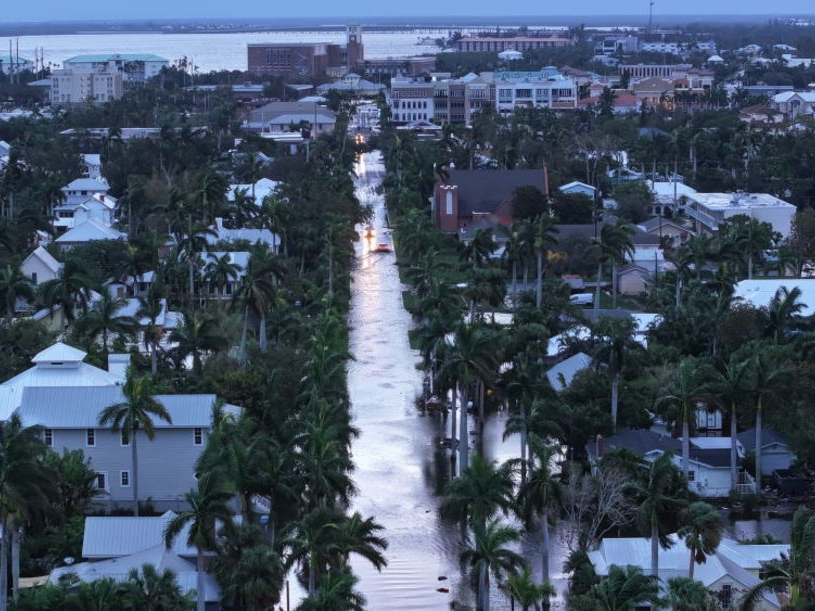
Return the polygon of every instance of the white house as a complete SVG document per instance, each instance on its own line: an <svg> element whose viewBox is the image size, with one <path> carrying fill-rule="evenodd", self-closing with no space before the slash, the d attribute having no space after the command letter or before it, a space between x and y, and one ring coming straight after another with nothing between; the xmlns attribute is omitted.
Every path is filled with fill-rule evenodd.
<svg viewBox="0 0 815 611"><path fill-rule="evenodd" d="M815 279L787 278L774 278L772 279L762 279L742 280L735 285L734 292L735 298L756 308L763 308L768 307L779 289L785 288L789 291L795 288L800 289L801 295L799 300L804 306L799 315L806 317L815 313Z"/></svg>
<svg viewBox="0 0 815 611"><path fill-rule="evenodd" d="M99 193L107 195L109 191L109 186L107 182L103 177L97 178L78 178L61 188L61 190L65 198L63 204L66 205L78 206L84 202L95 194Z"/></svg>
<svg viewBox="0 0 815 611"><path fill-rule="evenodd" d="M71 346L58 342L38 353L31 359L34 366L0 384L0 420L7 420L20 404L24 389L28 387L93 387L122 385L123 378L84 362L87 353Z"/></svg>
<svg viewBox="0 0 815 611"><path fill-rule="evenodd" d="M790 545L750 545L724 538L716 553L707 557L705 563L696 563L694 567L694 579L701 582L716 597L723 608L729 609L738 607L746 592L760 583L759 572L762 564L788 556L790 551ZM606 538L602 540L597 550L587 553L597 575L606 576L612 566L636 566L648 575L651 564L651 540L643 537L625 538ZM674 533L671 537L671 546L667 549L658 548L658 561L660 584L661 589L666 590L668 580L678 577L689 577L690 551L683 540ZM757 611L773 611L781 609L781 603L775 593L769 590L761 595L754 607Z"/></svg>
<svg viewBox="0 0 815 611"><path fill-rule="evenodd" d="M767 193L694 193L687 196L686 214L695 220L698 229L708 233L717 232L720 224L735 216L746 216L771 225L774 231L780 233L783 238L789 237L792 232L793 219L797 210L795 206Z"/></svg>
<svg viewBox="0 0 815 611"><path fill-rule="evenodd" d="M762 430L762 454L761 467L763 476L771 476L775 470L785 470L790 468L796 459L796 455L791 449L786 438L778 432L764 426ZM752 428L737 435L746 452L755 452L756 444L756 429Z"/></svg>
<svg viewBox="0 0 815 611"><path fill-rule="evenodd" d="M91 218L76 226L60 236L55 241L62 248L66 250L75 245L97 240L127 240L127 234L119 231L95 219Z"/></svg>
<svg viewBox="0 0 815 611"><path fill-rule="evenodd" d="M561 392L569 386L578 372L590 368L593 362L592 358L584 353L580 352L562 361L546 371L546 376L552 388L557 392Z"/></svg>
<svg viewBox="0 0 815 611"><path fill-rule="evenodd" d="M245 241L251 244L261 243L266 244L275 249L280 245L280 240L278 236L267 229L249 228L229 228L224 226L223 218L217 217L213 229L216 235L206 235L207 242L210 246L214 246L220 241L234 242L235 241Z"/></svg>
<svg viewBox="0 0 815 611"><path fill-rule="evenodd" d="M262 178L254 183L240 183L230 185L226 193L227 200L231 203L235 202L236 194L240 193L249 198L254 197L254 201L257 205L261 205L266 197L275 194L280 183L276 181L266 178Z"/></svg>
<svg viewBox="0 0 815 611"><path fill-rule="evenodd" d="M125 82L131 84L141 83L158 75L164 67L169 66L169 60L153 54L136 53L126 54L113 53L115 54L93 54L76 56L65 60L62 66L77 73L120 73Z"/></svg>
<svg viewBox="0 0 815 611"><path fill-rule="evenodd" d="M178 584L183 592L190 593L197 588L196 548L188 545L189 525L185 526L168 549L164 542L164 533L166 526L177 514L172 511L168 511L159 516L122 516L86 517L83 538L82 557L88 561L54 569L49 577L49 583L57 583L62 576L73 575L84 581L110 578L117 581L126 579L130 569L139 569L145 564L151 564L159 570L170 569L175 573ZM206 609L213 611L220 608L221 593L217 582L210 574L205 575Z"/></svg>
<svg viewBox="0 0 815 611"><path fill-rule="evenodd" d="M701 437L690 439L688 486L690 490L702 497L709 498L727 497L731 489L730 452L730 437ZM670 453L672 461L678 468L682 469L682 455L681 440L650 430L633 430L618 428L618 433L607 438L598 438L594 443L587 444L586 448L590 463L596 467L603 455L610 450L620 448L626 449L641 455L650 463L666 452ZM755 492L755 481L743 468L744 448L737 442L738 477L737 490L743 494Z"/></svg>
<svg viewBox="0 0 815 611"><path fill-rule="evenodd" d="M102 167L101 156L98 154L82 154L82 161L83 165L82 176L85 178L97 180L102 179L102 173L101 169Z"/></svg>
<svg viewBox="0 0 815 611"><path fill-rule="evenodd" d="M58 278L64 264L58 261L44 247L39 246L21 263L20 270L23 275L30 279L33 285L38 286L41 284Z"/></svg>
<svg viewBox="0 0 815 611"><path fill-rule="evenodd" d="M570 195L583 195L593 199L597 190L592 186L579 181L575 181L565 184L557 189L562 193Z"/></svg>
<svg viewBox="0 0 815 611"><path fill-rule="evenodd" d="M105 225L109 226L113 224L118 204L118 200L112 196L100 193L96 193L78 205L61 205L54 208L55 218L53 222L54 227L60 229L71 229L90 219L94 219Z"/></svg>
<svg viewBox="0 0 815 611"><path fill-rule="evenodd" d="M782 113L790 120L794 121L802 117L812 117L815 112L815 92L811 91L786 91L774 95L771 99L771 106L775 109Z"/></svg>

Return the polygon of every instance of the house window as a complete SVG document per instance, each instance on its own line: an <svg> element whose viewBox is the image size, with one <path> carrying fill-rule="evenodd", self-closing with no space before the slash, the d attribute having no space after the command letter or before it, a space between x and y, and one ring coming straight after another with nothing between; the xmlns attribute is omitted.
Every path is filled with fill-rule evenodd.
<svg viewBox="0 0 815 611"><path fill-rule="evenodd" d="M695 481L695 473L696 472L688 470L687 480L688 482L692 482Z"/></svg>
<svg viewBox="0 0 815 611"><path fill-rule="evenodd" d="M126 488L130 487L130 470L121 470L120 473L120 483L121 487Z"/></svg>
<svg viewBox="0 0 815 611"><path fill-rule="evenodd" d="M720 592L719 593L719 598L721 605L725 608L729 608L732 604L732 586L729 584L723 584Z"/></svg>
<svg viewBox="0 0 815 611"><path fill-rule="evenodd" d="M44 429L44 441L45 445L49 447L53 447L53 430L51 429Z"/></svg>
<svg viewBox="0 0 815 611"><path fill-rule="evenodd" d="M87 429L86 432L86 446L90 447L94 447L95 445L95 429Z"/></svg>
<svg viewBox="0 0 815 611"><path fill-rule="evenodd" d="M31 280L32 284L37 284L37 274L36 272L32 272L31 275Z"/></svg>
<svg viewBox="0 0 815 611"><path fill-rule="evenodd" d="M203 444L203 432L202 428L194 428L194 445L199 446Z"/></svg>
<svg viewBox="0 0 815 611"><path fill-rule="evenodd" d="M129 446L130 444L129 433L126 431L122 430L120 440L121 446Z"/></svg>
<svg viewBox="0 0 815 611"><path fill-rule="evenodd" d="M97 472L96 475L96 482L95 480L96 488L100 491L107 491L107 476L106 472Z"/></svg>

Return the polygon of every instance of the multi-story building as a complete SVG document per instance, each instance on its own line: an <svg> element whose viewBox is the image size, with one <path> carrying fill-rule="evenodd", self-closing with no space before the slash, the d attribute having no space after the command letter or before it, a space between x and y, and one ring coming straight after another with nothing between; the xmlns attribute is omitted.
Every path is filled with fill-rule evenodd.
<svg viewBox="0 0 815 611"><path fill-rule="evenodd" d="M345 45L329 42L307 43L294 43L290 42L249 44L247 50L248 72L255 76L285 76L303 78L328 74L334 76L341 76L354 70L360 64L364 62L364 48L361 27L357 25L352 25L347 28Z"/></svg>
<svg viewBox="0 0 815 611"><path fill-rule="evenodd" d="M668 42L662 41L660 42L642 42L640 45L640 50L644 52L661 53L665 53L675 55L681 55L683 45L678 42Z"/></svg>
<svg viewBox="0 0 815 611"><path fill-rule="evenodd" d="M30 71L34 70L35 64L33 61L19 56L4 54L6 55L0 54L0 73L8 75L17 74L24 71Z"/></svg>
<svg viewBox="0 0 815 611"><path fill-rule="evenodd" d="M627 35L620 35L606 36L599 40L596 40L594 50L595 54L607 56L614 55L619 53L624 54L628 54L637 52L639 42L637 37L629 34Z"/></svg>
<svg viewBox="0 0 815 611"><path fill-rule="evenodd" d="M122 75L125 88L141 84L160 74L161 70L169 65L169 60L154 54L96 54L92 55L81 55L73 57L63 62L63 67L77 74L86 73L106 73L111 74L118 73Z"/></svg>
<svg viewBox="0 0 815 611"><path fill-rule="evenodd" d="M393 122L403 124L418 121L433 121L435 117L434 108L434 83L426 80L403 77L394 77L391 82L391 88L389 97L391 112L391 118Z"/></svg>
<svg viewBox="0 0 815 611"><path fill-rule="evenodd" d="M358 67L359 71L362 72L372 78L376 76L386 75L391 77L398 76L417 77L424 74L430 74L436 69L436 60L435 56L415 56L417 57L393 58L369 59L364 60Z"/></svg>
<svg viewBox="0 0 815 611"><path fill-rule="evenodd" d="M685 213L695 221L699 232L712 233L718 231L720 224L735 216L744 216L771 224L774 230L786 238L792 233L793 220L797 210L795 206L767 193L688 193L686 197Z"/></svg>
<svg viewBox="0 0 815 611"><path fill-rule="evenodd" d="M569 46L573 44L572 39L556 36L526 36L504 37L474 36L460 38L456 43L457 52L500 52L510 49L521 51Z"/></svg>
<svg viewBox="0 0 815 611"><path fill-rule="evenodd" d="M516 109L526 107L556 109L576 109L578 96L577 87L574 81L561 75L547 76L540 73L495 73L494 82L496 94L495 99L496 109L502 113L510 113Z"/></svg>
<svg viewBox="0 0 815 611"><path fill-rule="evenodd" d="M124 91L124 81L122 72L86 72L67 69L53 71L50 78L49 100L52 105L95 104L100 104L121 98Z"/></svg>

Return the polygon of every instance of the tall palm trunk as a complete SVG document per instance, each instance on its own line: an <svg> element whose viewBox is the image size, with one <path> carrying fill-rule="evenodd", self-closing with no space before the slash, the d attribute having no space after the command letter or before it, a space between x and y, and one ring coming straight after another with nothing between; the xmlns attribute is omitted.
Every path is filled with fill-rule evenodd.
<svg viewBox="0 0 815 611"><path fill-rule="evenodd" d="M690 415L686 408L682 413L683 418L682 431L682 464L683 474L686 480L688 479L689 469L689 447L690 443L689 439L690 433L689 419Z"/></svg>
<svg viewBox="0 0 815 611"><path fill-rule="evenodd" d="M516 303L517 297L517 261L513 261L512 266L512 282L511 280L512 302L511 300L514 309Z"/></svg>
<svg viewBox="0 0 815 611"><path fill-rule="evenodd" d="M151 371L152 375L156 375L157 371L157 343L153 342L152 344L151 357Z"/></svg>
<svg viewBox="0 0 815 611"><path fill-rule="evenodd" d="M618 288L617 290L618 283L617 268L617 264L616 260L612 260L612 309L616 309L617 305L617 298Z"/></svg>
<svg viewBox="0 0 815 611"><path fill-rule="evenodd" d="M261 352L267 352L266 322L265 314L260 317L259 329L258 333L259 335L259 344Z"/></svg>
<svg viewBox="0 0 815 611"><path fill-rule="evenodd" d="M454 385L452 391L451 428L450 427L451 443L451 459L454 463L456 460L456 424L457 390L457 386ZM455 477L455 470L453 474Z"/></svg>
<svg viewBox="0 0 815 611"><path fill-rule="evenodd" d="M736 408L735 401L731 405L730 441L731 449L730 455L731 463L731 479L732 489L736 491L737 485L738 470L737 461L737 456L736 439L737 429Z"/></svg>
<svg viewBox="0 0 815 611"><path fill-rule="evenodd" d="M689 549L689 557L690 555L689 564L689 577L692 581L694 579L695 565L696 564L695 559L694 550Z"/></svg>
<svg viewBox="0 0 815 611"><path fill-rule="evenodd" d="M597 320L599 313L600 305L601 287L600 287L602 275L602 269L603 265L601 260L598 264L597 281L595 291L595 298L594 307L595 321Z"/></svg>
<svg viewBox="0 0 815 611"><path fill-rule="evenodd" d="M616 432L618 410L618 397L620 376L620 372L615 372L612 377L611 400L611 413L613 429Z"/></svg>
<svg viewBox="0 0 815 611"><path fill-rule="evenodd" d="M524 259L523 279L524 289L525 293L528 289L528 283L529 269L528 260Z"/></svg>
<svg viewBox="0 0 815 611"><path fill-rule="evenodd" d="M18 601L19 595L20 565L21 529L16 525L12 525L11 532L11 557L12 565L11 569L12 575L12 587L13 599L15 603Z"/></svg>
<svg viewBox="0 0 815 611"><path fill-rule="evenodd" d="M524 401L522 399L520 407L520 417L522 421L522 424L520 432L521 456L521 482L525 484L527 471L527 425L526 406Z"/></svg>
<svg viewBox="0 0 815 611"><path fill-rule="evenodd" d="M310 554L309 562L308 575L308 593L310 597L315 593L316 589L316 574L315 559L314 554Z"/></svg>
<svg viewBox="0 0 815 611"><path fill-rule="evenodd" d="M130 433L131 437L132 465L132 480L133 494L134 516L139 517L138 494L138 464L137 441L137 430L131 430Z"/></svg>
<svg viewBox="0 0 815 611"><path fill-rule="evenodd" d="M460 464L459 468L461 472L468 467L468 431L467 427L468 421L467 385L462 383L461 396L460 433L459 438Z"/></svg>
<svg viewBox="0 0 815 611"><path fill-rule="evenodd" d="M204 556L204 549L199 545L197 551L197 573L196 577L197 599L197 611L205 611L206 599L205 587Z"/></svg>
<svg viewBox="0 0 815 611"><path fill-rule="evenodd" d="M544 509L541 516L541 549L542 571L542 583L546 583L550 581L549 566L549 560L550 538L549 528L548 509Z"/></svg>
<svg viewBox="0 0 815 611"><path fill-rule="evenodd" d="M190 301L194 306L194 269L192 257L191 252L188 258L188 285L189 297Z"/></svg>
<svg viewBox="0 0 815 611"><path fill-rule="evenodd" d="M248 325L249 307L248 303L245 307L245 313L243 326L240 343L239 352L239 358L244 361L246 357L246 349L247 331Z"/></svg>
<svg viewBox="0 0 815 611"><path fill-rule="evenodd" d="M656 516L652 516L651 521L651 574L658 577L658 561L659 537L658 524Z"/></svg>
<svg viewBox="0 0 815 611"><path fill-rule="evenodd" d="M485 563L482 562L481 566L479 568L479 596L481 603L479 606L482 611L489 611L489 607L490 599L489 601L488 569Z"/></svg>
<svg viewBox="0 0 815 611"><path fill-rule="evenodd" d="M542 286L543 278L542 280L543 262L543 253L542 249L539 249L536 254L537 279L536 288L536 307L540 309L542 302Z"/></svg>
<svg viewBox="0 0 815 611"><path fill-rule="evenodd" d="M760 395L757 402L756 425L755 456L755 475L757 484L756 492L760 497L762 490L761 482L762 480L762 428L762 398Z"/></svg>
<svg viewBox="0 0 815 611"><path fill-rule="evenodd" d="M8 538L6 534L8 531L8 524L5 520L1 523L3 536L0 540L0 611L6 611L8 606L7 602L8 596Z"/></svg>

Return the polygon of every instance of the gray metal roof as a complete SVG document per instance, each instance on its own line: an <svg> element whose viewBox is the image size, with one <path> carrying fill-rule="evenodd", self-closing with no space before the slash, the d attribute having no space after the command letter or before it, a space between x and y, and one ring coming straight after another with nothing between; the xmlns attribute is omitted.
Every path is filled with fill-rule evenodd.
<svg viewBox="0 0 815 611"><path fill-rule="evenodd" d="M105 517L86 517L83 541L82 556L89 559L116 558L129 555L163 543L166 524L177 514L169 511L160 516L138 517L127 516ZM180 556L195 556L197 552L195 547L187 545L188 525L178 534L171 549Z"/></svg>
<svg viewBox="0 0 815 611"><path fill-rule="evenodd" d="M555 391L560 392L569 386L577 373L582 370L591 367L592 363L591 357L584 353L580 352L551 367L546 373L547 378Z"/></svg>
<svg viewBox="0 0 815 611"><path fill-rule="evenodd" d="M779 444L788 447L790 446L785 436L771 428L764 426L762 429L762 443L763 447L773 444ZM755 449L756 435L756 429L753 427L738 434L737 437L746 451L752 451Z"/></svg>
<svg viewBox="0 0 815 611"><path fill-rule="evenodd" d="M38 425L48 428L58 429L85 428L99 428L99 413L107 407L123 402L125 397L121 386L67 387L25 387L17 412L26 426ZM156 400L163 405L170 415L172 424L154 418L153 423L156 428L208 428L211 424L212 408L217 396L209 394L198 395L155 395Z"/></svg>

